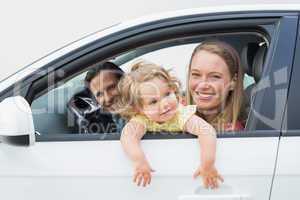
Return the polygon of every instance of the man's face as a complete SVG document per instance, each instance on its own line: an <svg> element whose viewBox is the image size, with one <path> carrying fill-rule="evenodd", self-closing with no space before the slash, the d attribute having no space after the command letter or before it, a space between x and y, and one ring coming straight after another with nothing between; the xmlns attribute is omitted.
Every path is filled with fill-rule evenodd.
<svg viewBox="0 0 300 200"><path fill-rule="evenodd" d="M115 97L118 95L117 85L119 80L117 74L115 73L119 73L119 72L108 70L103 70L95 77L91 80L90 85L90 89L96 98L98 102L103 108L105 110L109 111L113 111L113 108L112 108Z"/></svg>

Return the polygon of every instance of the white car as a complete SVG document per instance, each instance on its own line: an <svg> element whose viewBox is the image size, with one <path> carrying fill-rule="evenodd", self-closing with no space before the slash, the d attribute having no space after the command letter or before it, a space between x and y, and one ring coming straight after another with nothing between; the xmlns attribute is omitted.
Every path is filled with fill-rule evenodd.
<svg viewBox="0 0 300 200"><path fill-rule="evenodd" d="M119 24L81 39L39 60L0 82L0 133L1 137L0 150L0 199L19 200L37 200L122 199L205 200L209 199L220 200L258 199L263 200L300 199L300 160L297 155L300 151L300 105L300 95L297 88L300 83L300 52L299 23L300 5L257 5L248 6L218 7L178 11L139 19ZM67 118L66 103L73 94L84 86L82 80L87 70L97 63L112 60L126 70L129 64L139 58L145 58L165 66L171 66L184 84L189 57L194 46L205 39L216 39L228 42L238 50L247 74L245 81L245 89L248 95L249 114L245 130L240 132L231 132L219 133L218 137L216 166L226 181L216 190L208 190L203 188L201 180L191 178L199 163L199 147L196 138L183 134L176 135L170 134L146 135L142 142L143 148L155 171L151 185L145 188L136 186L132 180L133 169L130 162L123 152L119 141L120 133L108 134L76 134Z"/></svg>

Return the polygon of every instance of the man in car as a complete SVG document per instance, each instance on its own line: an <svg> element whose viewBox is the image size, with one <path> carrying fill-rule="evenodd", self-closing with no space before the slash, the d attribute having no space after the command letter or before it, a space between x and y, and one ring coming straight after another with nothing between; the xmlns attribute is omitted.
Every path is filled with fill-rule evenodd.
<svg viewBox="0 0 300 200"><path fill-rule="evenodd" d="M117 85L124 72L116 65L111 62L106 62L88 71L88 72L85 78L85 89L75 94L69 101L67 106L68 108L69 117L71 117L75 120L75 124L77 128L79 133L109 133L116 132L120 133L122 128L124 124L124 120L117 115L112 113L114 110L113 106L114 102L118 95Z"/></svg>

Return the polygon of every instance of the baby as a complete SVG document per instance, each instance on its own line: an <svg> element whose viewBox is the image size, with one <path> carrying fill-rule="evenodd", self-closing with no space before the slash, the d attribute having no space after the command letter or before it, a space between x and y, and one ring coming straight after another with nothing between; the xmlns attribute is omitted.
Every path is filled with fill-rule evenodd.
<svg viewBox="0 0 300 200"><path fill-rule="evenodd" d="M140 145L140 141L147 131L154 131L152 132L162 131L173 132L184 131L197 136L201 147L201 164L195 172L194 178L201 175L205 188L217 188L219 180L223 182L223 178L218 173L214 165L215 161L216 147L216 133L214 128L201 118L196 115L196 106L192 105L185 106L179 103L179 83L176 78L172 77L167 70L152 63L140 62L134 65L129 73L124 76L119 83L118 87L120 94L120 98L116 105L120 114L129 120L122 131L121 138L121 142L126 154L127 154L134 164L134 181L139 187L142 183L143 186L150 185L152 168L146 158Z"/></svg>

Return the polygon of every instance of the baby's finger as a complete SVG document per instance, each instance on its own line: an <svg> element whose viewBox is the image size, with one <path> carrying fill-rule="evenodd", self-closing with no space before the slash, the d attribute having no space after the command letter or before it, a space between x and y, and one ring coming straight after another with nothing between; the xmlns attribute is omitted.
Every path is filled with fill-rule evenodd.
<svg viewBox="0 0 300 200"><path fill-rule="evenodd" d="M137 185L140 186L143 180L143 178L142 174L139 174L138 178L138 182Z"/></svg>
<svg viewBox="0 0 300 200"><path fill-rule="evenodd" d="M148 177L147 173L143 173L143 187L145 187L147 185L149 177Z"/></svg>
<svg viewBox="0 0 300 200"><path fill-rule="evenodd" d="M224 182L224 178L220 175L218 173L217 178L218 179L222 182Z"/></svg>
<svg viewBox="0 0 300 200"><path fill-rule="evenodd" d="M150 185L152 178L152 177L150 173L148 184Z"/></svg>
<svg viewBox="0 0 300 200"><path fill-rule="evenodd" d="M213 183L211 178L210 177L206 179L208 179L208 188L211 189L213 188Z"/></svg>
<svg viewBox="0 0 300 200"><path fill-rule="evenodd" d="M213 188L214 189L218 188L218 179L216 178L212 178L212 182Z"/></svg>
<svg viewBox="0 0 300 200"><path fill-rule="evenodd" d="M217 178L213 177L211 179L212 189L214 189L218 188L218 185Z"/></svg>
<svg viewBox="0 0 300 200"><path fill-rule="evenodd" d="M208 177L207 180L208 184L208 188L212 189L214 186L213 185L213 181L211 177Z"/></svg>
<svg viewBox="0 0 300 200"><path fill-rule="evenodd" d="M151 173L147 173L147 184L149 185L151 181Z"/></svg>
<svg viewBox="0 0 300 200"><path fill-rule="evenodd" d="M199 176L201 176L201 174L200 170L196 170L193 175L194 180L195 179Z"/></svg>
<svg viewBox="0 0 300 200"><path fill-rule="evenodd" d="M213 189L217 188L216 187L216 178L212 177L209 178L210 187Z"/></svg>
<svg viewBox="0 0 300 200"><path fill-rule="evenodd" d="M216 188L219 188L220 185L217 178L216 183Z"/></svg>
<svg viewBox="0 0 300 200"><path fill-rule="evenodd" d="M205 188L208 189L209 183L208 184L208 179L207 178L203 178L203 183Z"/></svg>
<svg viewBox="0 0 300 200"><path fill-rule="evenodd" d="M136 182L139 175L139 173L137 171L134 175L133 180L133 182Z"/></svg>

